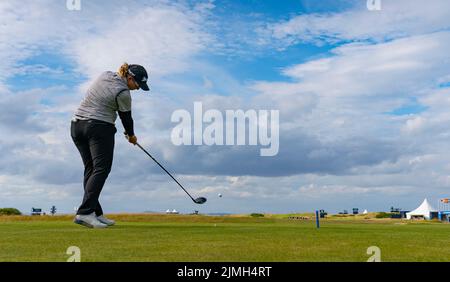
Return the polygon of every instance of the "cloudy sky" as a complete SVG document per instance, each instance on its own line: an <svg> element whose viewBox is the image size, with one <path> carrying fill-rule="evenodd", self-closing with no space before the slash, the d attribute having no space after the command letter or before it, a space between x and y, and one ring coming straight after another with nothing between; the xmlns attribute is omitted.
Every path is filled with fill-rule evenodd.
<svg viewBox="0 0 450 282"><path fill-rule="evenodd" d="M143 64L150 72L151 93L132 92L136 135L140 143L176 175L193 195L208 197L208 203L196 207L178 186L139 150L117 134L113 169L100 198L106 212L163 211L174 208L182 212L292 212L320 209L336 212L355 207L372 211L388 210L391 206L412 210L426 197L436 206L439 198L450 196L450 2L446 0L381 0L381 11L368 10L366 0L319 1L311 0L179 1L157 0L151 1L81 0L81 10L68 10L65 0L0 0L0 207L15 207L26 213L33 207L49 208L55 204L59 212L72 213L82 198L82 161L70 137L70 120L93 79L106 70L116 71L123 62ZM172 128L171 115L177 108L193 112L194 101L202 102L205 110L280 110L280 144L278 156L260 157L258 146L174 146L170 139ZM124 130L117 121L118 134Z"/></svg>

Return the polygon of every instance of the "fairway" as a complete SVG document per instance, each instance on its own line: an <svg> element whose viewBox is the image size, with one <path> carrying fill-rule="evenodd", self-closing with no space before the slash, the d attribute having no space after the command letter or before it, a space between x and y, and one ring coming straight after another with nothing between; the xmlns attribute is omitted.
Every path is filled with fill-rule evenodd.
<svg viewBox="0 0 450 282"><path fill-rule="evenodd" d="M73 224L71 216L39 217L0 217L0 261L45 261L64 262L70 257L65 253L69 246L78 246L81 251L81 262L97 261L218 262L330 261L342 261L365 262L371 256L366 253L370 245L381 248L381 261L450 261L450 225L431 222L408 222L397 220L354 220L332 219L322 221L320 229L316 229L314 221L303 221L278 218L260 218L223 216L225 217L176 215L114 215L110 217L119 221L116 226L102 230L89 229Z"/></svg>

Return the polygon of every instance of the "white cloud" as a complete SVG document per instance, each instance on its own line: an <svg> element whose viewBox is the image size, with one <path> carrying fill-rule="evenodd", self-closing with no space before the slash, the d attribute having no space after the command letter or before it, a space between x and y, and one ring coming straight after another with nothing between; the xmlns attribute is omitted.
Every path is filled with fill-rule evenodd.
<svg viewBox="0 0 450 282"><path fill-rule="evenodd" d="M61 68L54 69L44 65L40 64L35 64L37 65L18 65L15 69L16 74L25 75L39 75L56 76L60 76L64 74L64 70Z"/></svg>
<svg viewBox="0 0 450 282"><path fill-rule="evenodd" d="M261 36L272 38L267 40L281 48L302 42L313 42L320 45L325 42L334 43L344 41L375 41L380 42L393 39L429 33L448 29L450 25L448 18L450 18L450 2L443 0L437 0L425 2L418 0L398 0L394 1L383 1L382 10L377 12L369 11L363 4L344 12L336 13L308 14L295 16L288 20L272 24L268 24L266 28L260 30Z"/></svg>
<svg viewBox="0 0 450 282"><path fill-rule="evenodd" d="M420 117L415 117L407 120L405 126L404 130L408 133L413 133L418 131L423 128L426 122L424 118L419 116Z"/></svg>
<svg viewBox="0 0 450 282"><path fill-rule="evenodd" d="M189 67L188 57L203 49L211 38L203 29L203 24L209 12L214 6L208 2L201 2L192 8L181 4L162 1L153 1L144 5L139 1L128 1L125 9L113 9L124 5L122 1L113 1L103 2L95 1L83 3L82 11L68 11L63 2L53 0L35 1L27 0L25 1L1 1L0 7L0 59L3 63L0 67L0 81L19 73L30 70L30 66L24 66L18 63L37 54L44 48L58 54L64 54L74 61L80 73L90 78L107 69L115 70L125 61L142 64L148 67L153 75L161 75L182 71ZM47 72L49 70L36 66L38 70ZM133 16L128 15L132 10Z"/></svg>
<svg viewBox="0 0 450 282"><path fill-rule="evenodd" d="M192 11L180 10L176 7L166 6L138 9L133 17L124 15L111 21L111 26L100 34L89 34L80 37L73 41L74 46L68 50L75 57L79 67L79 71L91 77L97 76L101 72L107 69L116 70L123 62L138 63L148 67L152 76L159 76L171 73L177 73L189 69L189 58L203 49L210 39L207 33L202 30L201 21L201 16Z"/></svg>
<svg viewBox="0 0 450 282"><path fill-rule="evenodd" d="M0 67L0 82L23 71L23 66L17 63L31 57L39 52L40 48L47 47L58 49L63 41L67 40L67 37L75 33L76 28L69 24L72 19L56 16L63 10L63 5L58 5L58 1L51 0L33 1L0 1L0 59L2 63Z"/></svg>
<svg viewBox="0 0 450 282"><path fill-rule="evenodd" d="M372 44L349 44L338 47L330 51L333 55L327 58L314 60L301 64L290 66L283 70L283 74L290 76L295 82L257 82L252 85L253 89L261 93L260 98L269 104L278 106L283 120L287 128L300 127L310 134L320 136L321 141L331 138L340 139L350 136L379 136L379 132L384 132L383 137L397 139L400 130L406 122L404 118L384 114L409 104L412 99L425 103L433 104L433 99L445 100L447 96L437 94L435 89L443 78L447 77L449 72L447 65L441 63L448 60L447 51L450 47L450 32L440 32L432 34L394 40L386 43Z"/></svg>

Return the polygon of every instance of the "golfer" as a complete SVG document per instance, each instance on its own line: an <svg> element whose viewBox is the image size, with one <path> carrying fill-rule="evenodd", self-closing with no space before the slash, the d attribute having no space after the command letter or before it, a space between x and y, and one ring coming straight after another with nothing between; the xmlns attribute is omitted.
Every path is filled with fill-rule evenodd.
<svg viewBox="0 0 450 282"><path fill-rule="evenodd" d="M137 65L129 65L125 62L117 73L108 71L101 74L99 78L91 85L72 119L71 126L71 136L81 156L84 166L84 197L73 222L92 228L103 228L116 224L113 220L108 219L104 216L102 208L99 202L99 197L112 166L116 128L115 123L118 114L121 120L129 142L133 144L138 143L134 131L131 110L132 102L130 91L141 89L145 91L150 90L147 84L148 74L144 67Z"/></svg>

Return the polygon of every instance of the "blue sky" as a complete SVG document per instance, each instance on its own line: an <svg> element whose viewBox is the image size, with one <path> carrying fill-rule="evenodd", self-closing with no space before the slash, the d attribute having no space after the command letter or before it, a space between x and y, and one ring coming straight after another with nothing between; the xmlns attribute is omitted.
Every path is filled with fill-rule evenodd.
<svg viewBox="0 0 450 282"><path fill-rule="evenodd" d="M150 70L151 93L133 92L133 113L138 137L192 192L210 198L207 205L198 208L153 164L118 135L113 170L101 198L107 212L163 211L175 208L183 212L278 212L310 211L320 209L336 212L355 207L371 210L388 210L392 205L411 210L427 196L432 204L442 197L447 197L450 186L448 152L450 67L447 53L450 46L450 11L448 1L438 0L426 4L421 1L382 1L381 11L369 11L364 0L320 1L159 1L82 1L81 11L68 11L63 0L1 1L0 7L0 104L4 110L0 114L0 150L3 156L0 165L0 206L13 206L27 212L32 206L46 208L56 205L61 212L71 212L81 199L82 164L68 131L69 121L92 80L105 70L116 70L124 61L142 64ZM173 146L169 135L175 125L169 119L176 109L192 110L194 101L201 101L206 109L230 110L245 109L271 109L280 111L280 150L277 156L265 158L258 155L259 149L251 146ZM118 133L123 126L117 121Z"/></svg>
<svg viewBox="0 0 450 282"><path fill-rule="evenodd" d="M81 83L86 80L86 77L74 71L74 62L58 53L54 50L44 50L39 51L34 55L22 61L17 62L17 67L35 66L39 66L41 71L36 71L36 69L28 71L23 71L7 79L6 83L10 85L10 89L16 91L22 91L34 88L46 88L54 86L63 85L74 88ZM48 73L51 69L55 73Z"/></svg>

